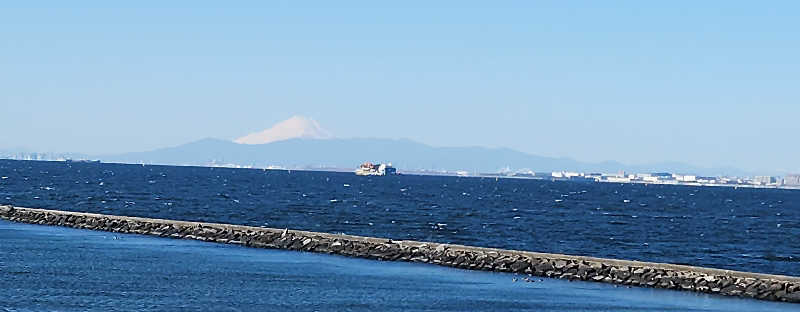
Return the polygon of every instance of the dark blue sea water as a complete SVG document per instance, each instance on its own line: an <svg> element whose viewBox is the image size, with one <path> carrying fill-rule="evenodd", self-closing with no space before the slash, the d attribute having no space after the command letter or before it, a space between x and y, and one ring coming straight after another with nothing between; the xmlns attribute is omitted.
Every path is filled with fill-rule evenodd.
<svg viewBox="0 0 800 312"><path fill-rule="evenodd" d="M373 261L318 254L245 248L237 246L35 225L12 223L0 220L0 311L522 311L797 311L796 305L656 289L615 287L607 284L544 279L531 283L514 281L515 275L463 270L423 264Z"/></svg>
<svg viewBox="0 0 800 312"><path fill-rule="evenodd" d="M553 182L536 180L423 176L362 177L347 173L103 164L0 160L0 203L41 208L172 219L240 224L405 239L637 260L687 264L738 270L800 276L800 191L790 190L628 184Z"/></svg>

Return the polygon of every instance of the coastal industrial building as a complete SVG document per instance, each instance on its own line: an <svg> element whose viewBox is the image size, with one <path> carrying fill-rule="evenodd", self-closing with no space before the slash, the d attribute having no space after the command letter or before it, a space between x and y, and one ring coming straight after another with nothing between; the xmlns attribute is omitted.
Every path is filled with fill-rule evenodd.
<svg viewBox="0 0 800 312"><path fill-rule="evenodd" d="M786 176L785 176L783 180L783 184L786 186L800 186L800 174L790 174Z"/></svg>

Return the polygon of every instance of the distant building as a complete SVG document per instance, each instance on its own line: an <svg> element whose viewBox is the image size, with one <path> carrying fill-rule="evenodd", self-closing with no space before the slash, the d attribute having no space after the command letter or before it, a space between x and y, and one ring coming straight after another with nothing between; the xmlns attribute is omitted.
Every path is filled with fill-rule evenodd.
<svg viewBox="0 0 800 312"><path fill-rule="evenodd" d="M786 175L784 179L783 184L789 186L800 186L800 174L788 174L790 175Z"/></svg>
<svg viewBox="0 0 800 312"><path fill-rule="evenodd" d="M577 177L582 176L582 174L577 172L568 172L563 171L559 172L552 172L552 177L555 178L564 178L568 179L572 177Z"/></svg>
<svg viewBox="0 0 800 312"><path fill-rule="evenodd" d="M642 180L646 182L651 182L653 183L658 182L659 178L660 177L650 176L645 176L647 177L642 177Z"/></svg>
<svg viewBox="0 0 800 312"><path fill-rule="evenodd" d="M632 178L628 177L626 177L608 176L604 176L602 181L618 183L630 183Z"/></svg>
<svg viewBox="0 0 800 312"><path fill-rule="evenodd" d="M753 179L753 184L762 185L766 185L773 184L777 182L777 178L776 177L768 176L755 176Z"/></svg>
<svg viewBox="0 0 800 312"><path fill-rule="evenodd" d="M696 179L697 182L702 183L713 184L717 182L717 178L713 177L707 177L697 176Z"/></svg>

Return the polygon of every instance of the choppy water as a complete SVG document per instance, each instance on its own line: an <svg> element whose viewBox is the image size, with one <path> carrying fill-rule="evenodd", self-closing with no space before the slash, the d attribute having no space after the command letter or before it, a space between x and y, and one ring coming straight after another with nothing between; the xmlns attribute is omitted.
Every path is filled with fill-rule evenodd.
<svg viewBox="0 0 800 312"><path fill-rule="evenodd" d="M245 248L237 246L15 223L0 221L0 311L433 311L797 311L796 305L655 289L614 287L606 284L544 279L532 283L513 281L514 275L462 270L423 264L373 261L318 254Z"/></svg>
<svg viewBox="0 0 800 312"><path fill-rule="evenodd" d="M800 275L800 191L787 190L628 184L554 182L530 180L420 176L364 177L343 173L130 165L16 161L0 160L0 203L31 207L184 220L215 222L461 244L614 258L686 264L768 273Z"/></svg>

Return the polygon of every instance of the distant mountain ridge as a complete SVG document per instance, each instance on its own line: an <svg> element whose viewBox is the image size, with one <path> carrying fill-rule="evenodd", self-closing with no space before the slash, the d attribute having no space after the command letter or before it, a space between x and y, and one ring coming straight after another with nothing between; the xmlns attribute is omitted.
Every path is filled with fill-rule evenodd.
<svg viewBox="0 0 800 312"><path fill-rule="evenodd" d="M112 156L100 157L103 161L130 163L141 163L175 165L206 165L213 163L260 167L279 166L290 168L353 168L365 161L391 162L401 170L445 170L449 171L464 170L470 172L497 172L507 167L512 170L527 169L537 172L566 171L613 173L621 171L632 172L657 172L661 171L690 174L744 176L753 174L734 168L703 168L681 163L666 163L641 166L627 165L613 161L594 163L581 162L572 159L537 156L506 148L462 147L435 147L405 139L385 139L363 138L341 139L291 139L263 144L238 144L233 142L209 138L174 147L164 148L146 152L138 152Z"/></svg>

